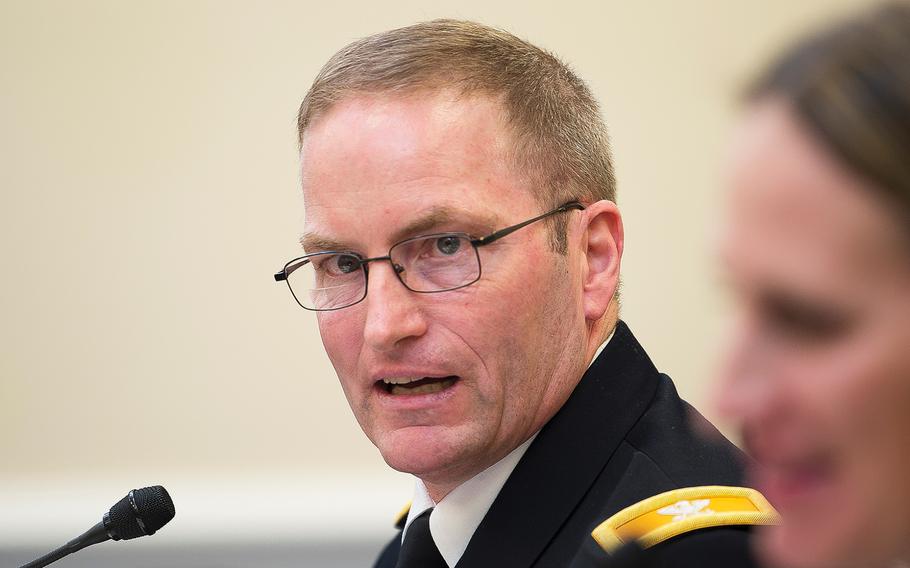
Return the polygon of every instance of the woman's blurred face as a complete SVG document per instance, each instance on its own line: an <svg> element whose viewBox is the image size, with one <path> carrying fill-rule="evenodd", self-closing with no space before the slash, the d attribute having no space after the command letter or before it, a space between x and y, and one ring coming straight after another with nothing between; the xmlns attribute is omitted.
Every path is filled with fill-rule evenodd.
<svg viewBox="0 0 910 568"><path fill-rule="evenodd" d="M910 252L896 217L874 190L840 164L801 125L783 101L768 100L753 106L739 130L729 164L730 195L728 221L721 246L724 271L734 294L736 311L719 403L726 416L738 424L746 447L761 465L755 472L755 483L782 515L782 525L764 530L758 543L764 557L776 566L875 566L907 554L910 537Z"/></svg>

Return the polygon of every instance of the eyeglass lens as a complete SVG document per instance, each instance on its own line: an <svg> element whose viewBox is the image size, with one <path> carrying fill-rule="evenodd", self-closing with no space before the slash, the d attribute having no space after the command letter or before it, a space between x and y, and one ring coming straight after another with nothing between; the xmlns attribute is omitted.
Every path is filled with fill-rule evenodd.
<svg viewBox="0 0 910 568"><path fill-rule="evenodd" d="M399 277L408 288L417 292L429 292L442 291L460 287L473 282L479 278L480 266L476 251L466 235L446 234L420 237L404 241L394 246L390 252L392 262L400 267L398 271Z"/></svg>
<svg viewBox="0 0 910 568"><path fill-rule="evenodd" d="M442 234L413 238L397 244L390 250L389 256L398 277L405 286L415 292L437 292L458 288L475 282L480 276L479 257L468 236L460 234ZM289 265L286 269L288 286L300 305L308 309L331 310L349 306L362 300L366 293L366 264L356 255L343 253L319 253Z"/></svg>

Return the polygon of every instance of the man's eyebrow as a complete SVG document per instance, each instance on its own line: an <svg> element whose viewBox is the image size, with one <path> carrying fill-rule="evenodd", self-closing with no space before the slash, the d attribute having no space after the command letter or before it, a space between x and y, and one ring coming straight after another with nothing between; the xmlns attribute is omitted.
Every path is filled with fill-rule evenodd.
<svg viewBox="0 0 910 568"><path fill-rule="evenodd" d="M437 206L393 233L393 242L397 242L412 236L419 236L447 224L455 224L470 225L462 228L468 228L491 231L499 222L495 215L470 212L445 206Z"/></svg>
<svg viewBox="0 0 910 568"><path fill-rule="evenodd" d="M410 237L426 233L447 224L460 224L470 226L465 228L492 231L499 222L496 216L479 213L474 213L445 206L440 206L432 208L400 229L396 229L391 238L391 244L395 243ZM352 250L351 245L340 241L311 232L305 232L298 240L306 253L325 251L341 251Z"/></svg>
<svg viewBox="0 0 910 568"><path fill-rule="evenodd" d="M300 245L306 253L326 251L340 251L349 250L349 247L345 244L330 238L324 237L312 232L305 232L299 239Z"/></svg>

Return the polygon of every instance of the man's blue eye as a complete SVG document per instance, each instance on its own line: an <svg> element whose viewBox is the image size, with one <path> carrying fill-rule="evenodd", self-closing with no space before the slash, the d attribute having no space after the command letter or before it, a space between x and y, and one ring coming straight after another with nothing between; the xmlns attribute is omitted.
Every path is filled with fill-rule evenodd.
<svg viewBox="0 0 910 568"><path fill-rule="evenodd" d="M336 262L337 267L340 272L347 274L359 269L360 265L359 259L353 256L347 255L338 255Z"/></svg>
<svg viewBox="0 0 910 568"><path fill-rule="evenodd" d="M461 239L454 236L445 236L437 239L436 244L437 249L442 253L446 255L453 255L461 248Z"/></svg>

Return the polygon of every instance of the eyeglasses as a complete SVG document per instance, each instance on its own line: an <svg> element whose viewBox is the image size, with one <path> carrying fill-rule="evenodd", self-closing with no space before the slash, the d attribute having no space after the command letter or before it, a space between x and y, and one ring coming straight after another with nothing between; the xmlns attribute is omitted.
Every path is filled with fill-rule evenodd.
<svg viewBox="0 0 910 568"><path fill-rule="evenodd" d="M499 230L481 238L474 238L463 232L439 233L413 237L394 244L385 256L365 258L352 251L329 251L310 254L289 261L282 270L274 275L275 281L285 281L298 304L307 310L318 311L338 310L358 303L366 297L368 281L368 263L376 261L389 261L397 278L409 290L419 293L434 293L454 290L468 286L478 281L481 275L481 263L477 248L491 243L546 217L573 210L584 210L585 206L578 202L569 202L553 210L525 221Z"/></svg>

